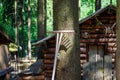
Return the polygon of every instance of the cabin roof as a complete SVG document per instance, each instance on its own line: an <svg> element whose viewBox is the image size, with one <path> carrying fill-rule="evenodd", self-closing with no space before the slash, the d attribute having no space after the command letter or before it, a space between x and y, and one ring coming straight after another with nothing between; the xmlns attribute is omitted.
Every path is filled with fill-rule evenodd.
<svg viewBox="0 0 120 80"><path fill-rule="evenodd" d="M0 44L6 44L11 42L10 38L8 36L4 31L0 30Z"/></svg>
<svg viewBox="0 0 120 80"><path fill-rule="evenodd" d="M109 9L112 10L116 11L116 7L113 5L109 5L105 7L100 9L94 13L79 21L79 24L81 24L90 19L100 14Z"/></svg>

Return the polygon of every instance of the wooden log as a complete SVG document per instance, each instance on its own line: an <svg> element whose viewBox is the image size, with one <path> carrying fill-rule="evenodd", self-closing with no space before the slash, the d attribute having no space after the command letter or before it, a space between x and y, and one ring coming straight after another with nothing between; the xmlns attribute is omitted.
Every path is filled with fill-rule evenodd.
<svg viewBox="0 0 120 80"><path fill-rule="evenodd" d="M108 47L107 50L111 52L114 51L118 50L117 49L116 47L111 48L113 47Z"/></svg>
<svg viewBox="0 0 120 80"><path fill-rule="evenodd" d="M55 48L48 48L47 50L47 54L55 54Z"/></svg>
<svg viewBox="0 0 120 80"><path fill-rule="evenodd" d="M111 34L105 35L105 33L101 34L90 34L90 36L88 37L93 38L116 38L116 35L115 34Z"/></svg>
<svg viewBox="0 0 120 80"><path fill-rule="evenodd" d="M108 52L106 53L111 54L116 53L116 50L108 50Z"/></svg>
<svg viewBox="0 0 120 80"><path fill-rule="evenodd" d="M89 30L82 30L81 33L87 32L91 34L105 34L105 30L104 29L101 31L97 29L95 31L94 29L89 29ZM90 30L90 31L89 30Z"/></svg>
<svg viewBox="0 0 120 80"><path fill-rule="evenodd" d="M44 70L48 70L53 69L53 65L49 64L44 64L43 67Z"/></svg>
<svg viewBox="0 0 120 80"><path fill-rule="evenodd" d="M55 44L56 40L57 39L53 38L51 39L50 39L46 42L48 43Z"/></svg>
<svg viewBox="0 0 120 80"><path fill-rule="evenodd" d="M115 38L111 39L105 38L102 38L98 39L80 39L80 42L83 43L107 43L116 42L116 39Z"/></svg>
<svg viewBox="0 0 120 80"><path fill-rule="evenodd" d="M44 59L54 59L55 54L44 54Z"/></svg>
<svg viewBox="0 0 120 80"><path fill-rule="evenodd" d="M110 19L114 19L115 22L116 16L101 16L98 18L103 19L108 19L106 20Z"/></svg>
<svg viewBox="0 0 120 80"><path fill-rule="evenodd" d="M89 30L90 33L90 30L96 30L97 29L104 30L105 28L99 25L97 26L95 26L91 25L93 26L87 25L89 26L84 26L80 28L81 31L85 30Z"/></svg>
<svg viewBox="0 0 120 80"><path fill-rule="evenodd" d="M86 57L87 59L87 55L85 54L80 54L80 57Z"/></svg>
<svg viewBox="0 0 120 80"><path fill-rule="evenodd" d="M112 43L108 43L108 47L116 47L116 43L114 42Z"/></svg>
<svg viewBox="0 0 120 80"><path fill-rule="evenodd" d="M44 64L53 64L54 63L54 59L44 59Z"/></svg>
<svg viewBox="0 0 120 80"><path fill-rule="evenodd" d="M80 50L82 52L86 52L87 51L86 48L81 47Z"/></svg>
<svg viewBox="0 0 120 80"><path fill-rule="evenodd" d="M86 63L87 61L85 58L84 60L80 60L80 63Z"/></svg>
<svg viewBox="0 0 120 80"><path fill-rule="evenodd" d="M47 74L52 74L53 70L45 70L44 72Z"/></svg>
<svg viewBox="0 0 120 80"><path fill-rule="evenodd" d="M80 43L80 47L86 48L86 43Z"/></svg>

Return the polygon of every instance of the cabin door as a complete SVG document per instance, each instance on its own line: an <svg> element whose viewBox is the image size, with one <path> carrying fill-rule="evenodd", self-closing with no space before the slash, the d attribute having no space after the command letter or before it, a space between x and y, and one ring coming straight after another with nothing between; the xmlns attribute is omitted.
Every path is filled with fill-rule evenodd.
<svg viewBox="0 0 120 80"><path fill-rule="evenodd" d="M104 50L104 46L89 46L89 54L88 52L89 56L89 62L94 63L94 62L98 62L99 60L103 60Z"/></svg>
<svg viewBox="0 0 120 80"><path fill-rule="evenodd" d="M103 79L104 73L103 69L104 71L104 66L103 68L104 64L103 66L104 62L103 64L104 58L103 60L104 56L103 57L104 53L104 46L99 46L95 45L95 46L90 45L89 48L89 54L88 52L89 56L90 69L91 73L91 80L105 80Z"/></svg>
<svg viewBox="0 0 120 80"><path fill-rule="evenodd" d="M89 65L90 69L89 67L90 71L89 80L112 80L112 56L110 55L104 55L105 51L104 47L105 48L104 46L99 46L95 45L97 46L89 46L89 54L88 52L89 56L89 62L87 62L91 65Z"/></svg>
<svg viewBox="0 0 120 80"><path fill-rule="evenodd" d="M112 56L110 55L105 55L105 47L103 46L94 45L90 45L89 47L88 54L89 57L88 62L84 63L83 66L83 80L112 80Z"/></svg>

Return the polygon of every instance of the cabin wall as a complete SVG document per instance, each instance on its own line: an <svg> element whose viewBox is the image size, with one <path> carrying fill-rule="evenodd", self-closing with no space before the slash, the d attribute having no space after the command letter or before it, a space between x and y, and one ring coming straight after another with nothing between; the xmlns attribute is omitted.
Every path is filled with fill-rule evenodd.
<svg viewBox="0 0 120 80"><path fill-rule="evenodd" d="M114 27L112 32L110 33L108 32L107 34L106 28L108 27L112 27L113 25L116 21L116 16L115 11L108 12L110 11L108 10L106 11L105 12L100 14L101 15L96 15L96 17L93 17L88 20L87 20L79 25L80 33L80 48L81 54L80 52L81 62L80 60L81 66L82 68L81 73L83 73L83 64L84 64L89 61L89 45L105 46L104 47L104 53L105 51L104 55L111 55L112 57L112 64L113 62L112 68L114 68L115 57L116 49L116 36L115 27Z"/></svg>
<svg viewBox="0 0 120 80"><path fill-rule="evenodd" d="M4 44L0 45L0 70L4 70L5 69L8 67L8 60L9 62L8 57L9 52L8 47L7 45L2 45Z"/></svg>
<svg viewBox="0 0 120 80"><path fill-rule="evenodd" d="M113 32L111 33L106 33L106 28L104 27L107 26L108 27L113 27L111 26L115 23L116 19L116 12L113 10L107 9L109 10L104 11L103 13L101 12L102 13L98 15L94 15L98 18L97 19L96 21L96 18L94 17L91 18L87 20L82 23L79 24L80 36L80 57L81 71L81 75L83 75L83 65L89 61L89 46L100 46L104 48L103 51L104 49L104 55L109 55L107 56L111 55L112 57L112 63L113 63L112 67L114 70L114 62L116 50L116 36L115 27L113 28ZM55 37L52 38L46 41L46 49L43 50L44 56L44 63L43 67L44 73L46 79L50 79L52 76L53 66L54 62L55 48L56 40L55 42ZM97 20L101 21L105 26L102 25L101 26Z"/></svg>

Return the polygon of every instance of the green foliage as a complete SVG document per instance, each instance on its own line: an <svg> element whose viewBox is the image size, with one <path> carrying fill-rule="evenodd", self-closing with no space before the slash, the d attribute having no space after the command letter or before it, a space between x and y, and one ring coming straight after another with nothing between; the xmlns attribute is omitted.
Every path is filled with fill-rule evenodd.
<svg viewBox="0 0 120 80"><path fill-rule="evenodd" d="M9 50L12 52L18 51L18 46L16 44L12 43L10 43L9 46Z"/></svg>
<svg viewBox="0 0 120 80"><path fill-rule="evenodd" d="M47 31L52 31L53 29L53 1L51 0L47 0L47 6L46 4L47 8L47 18L46 16L47 20Z"/></svg>
<svg viewBox="0 0 120 80"><path fill-rule="evenodd" d="M81 0L81 12L80 19L82 19L91 14L95 12L95 3L94 5L95 1L96 0Z"/></svg>
<svg viewBox="0 0 120 80"><path fill-rule="evenodd" d="M0 27L2 27L3 30L9 35L10 39L14 40L14 30L11 26L10 24L12 24L8 21L7 23L0 23L0 25L3 25L1 26Z"/></svg>
<svg viewBox="0 0 120 80"><path fill-rule="evenodd" d="M13 8L14 7L9 5L13 5L13 1L12 0L1 0L0 3L1 1L0 6L0 14L1 12L0 17L0 26L10 37L10 38L14 40L14 33L13 26L12 23L13 25L12 21L13 17L12 19L13 15L13 11L12 13L13 9ZM11 3L8 2L10 1Z"/></svg>
<svg viewBox="0 0 120 80"><path fill-rule="evenodd" d="M81 0L81 14L80 19L82 19L95 12L95 0ZM110 0L101 0L101 8L102 8L110 4ZM116 5L116 0L112 0L112 4L115 5Z"/></svg>
<svg viewBox="0 0 120 80"><path fill-rule="evenodd" d="M0 27L2 27L9 35L14 42L15 37L14 24L15 26L14 21L14 0L0 0ZM24 32L24 41L26 46L27 46L27 42L28 38L27 35L28 29L27 25L28 19L28 5L27 0L23 0L23 4L22 5L21 0L17 0L20 2L18 2L17 13L18 22L21 22L22 19L24 20L23 25L22 25L19 26L19 35L20 45L22 45L22 38ZM31 38L32 42L36 40L37 38L37 0L31 0L31 5L30 3L31 9L31 14L30 12L31 16ZM79 3L81 7L79 8L81 8L80 13L80 19L82 19L91 14L95 12L95 0L80 0L80 3ZM47 14L46 18L47 22L45 23L47 23L46 28L47 26L47 31L52 31L53 29L53 0L46 0L47 4L46 3L47 10ZM110 4L110 0L101 0L102 2L102 8ZM113 0L113 5L116 5L116 0ZM22 26L23 26L24 27L24 31L22 33ZM22 14L22 17L21 16ZM26 48L27 50L27 47Z"/></svg>

